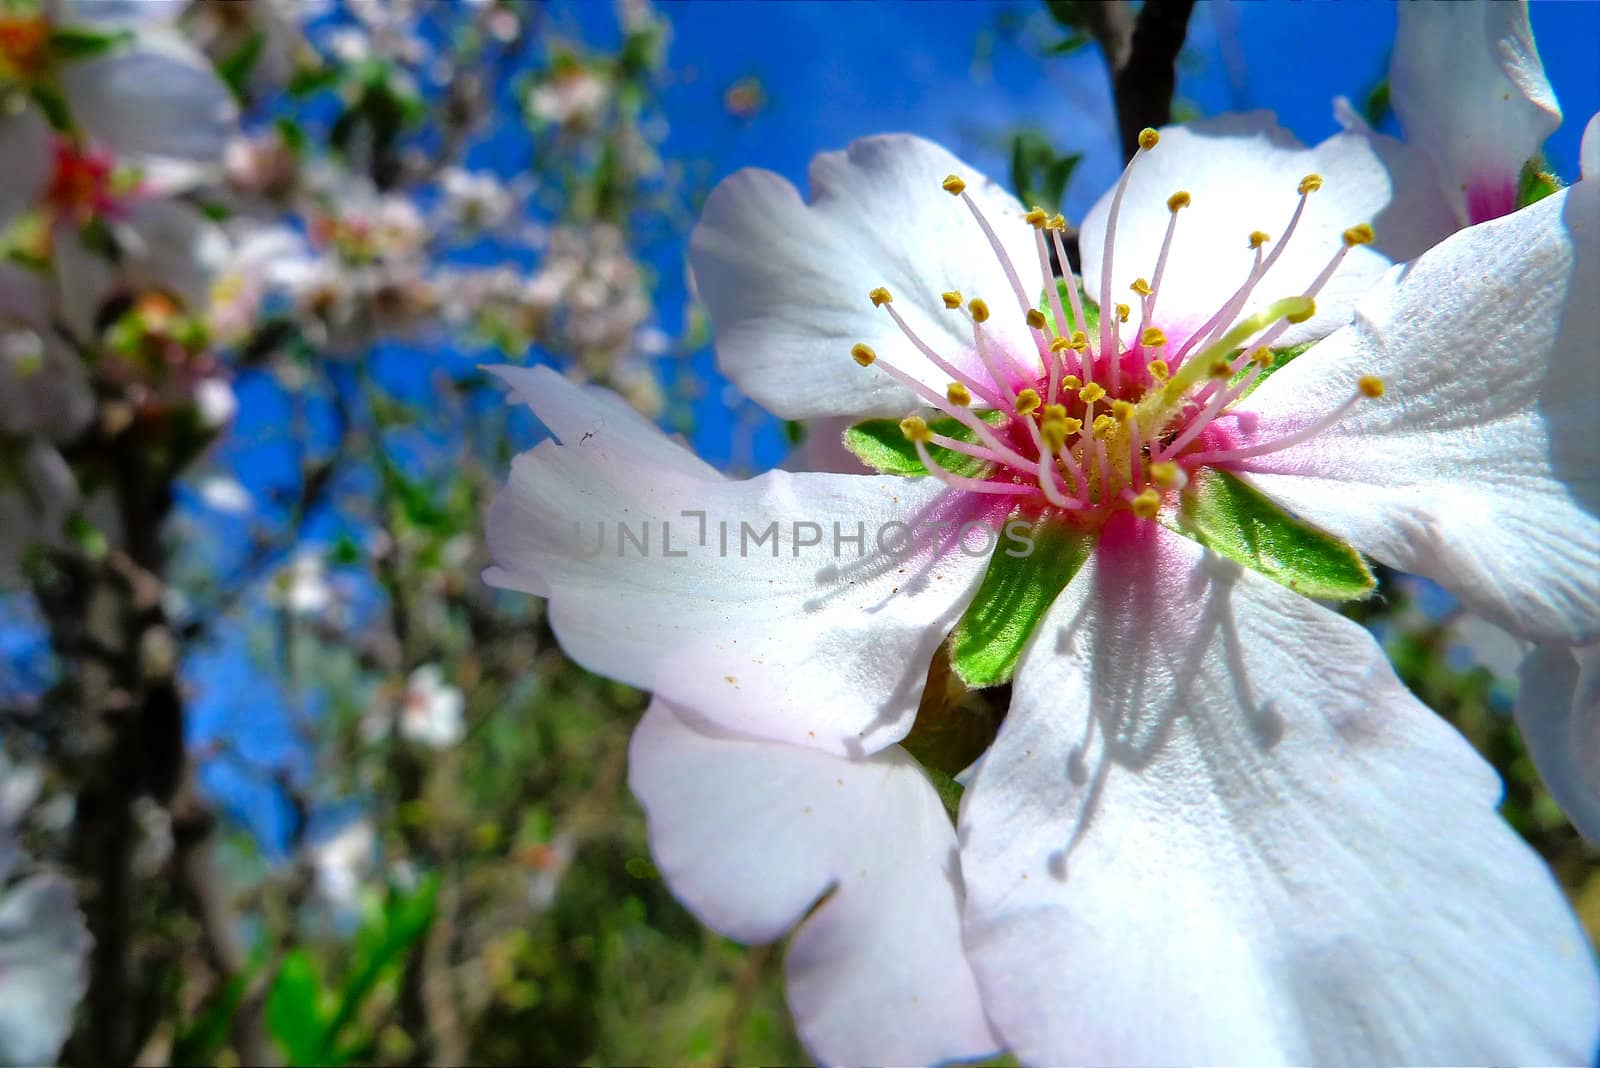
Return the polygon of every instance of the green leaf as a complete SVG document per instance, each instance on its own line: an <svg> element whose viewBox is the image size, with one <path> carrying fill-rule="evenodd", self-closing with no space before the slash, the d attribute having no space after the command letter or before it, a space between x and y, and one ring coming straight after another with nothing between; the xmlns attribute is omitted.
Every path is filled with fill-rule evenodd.
<svg viewBox="0 0 1600 1068"><path fill-rule="evenodd" d="M1009 537L1016 527L1008 523L978 592L949 639L951 666L960 679L970 687L994 686L1009 681L1023 649L1045 612L1087 559L1095 541L1094 535L1059 524L1032 525L1025 530L1034 548L1022 555L1024 547Z"/></svg>
<svg viewBox="0 0 1600 1068"><path fill-rule="evenodd" d="M293 72L286 87L287 92L294 98L304 98L334 87L341 80L342 70L338 64L324 64L318 63L299 67Z"/></svg>
<svg viewBox="0 0 1600 1068"><path fill-rule="evenodd" d="M246 86L263 53L266 41L265 31L257 30L217 64L217 73L228 86L236 100L242 104L246 101Z"/></svg>
<svg viewBox="0 0 1600 1068"><path fill-rule="evenodd" d="M1078 324L1073 314L1067 279L1057 278L1055 281L1058 295L1063 311L1068 321L1067 330L1061 330L1055 320L1054 313L1047 293L1042 293L1039 306L1046 317L1049 330L1057 335L1070 336L1071 331L1081 329L1092 338L1098 333L1100 320L1098 304L1079 286L1080 297L1084 312L1085 324Z"/></svg>
<svg viewBox="0 0 1600 1068"><path fill-rule="evenodd" d="M1046 9L1057 24L1073 30L1083 30L1087 28L1087 22L1080 9L1080 0L1045 0Z"/></svg>
<svg viewBox="0 0 1600 1068"><path fill-rule="evenodd" d="M1359 553L1348 544L1292 516L1237 476L1208 467L1194 471L1172 528L1216 552L1265 575L1307 596L1331 600L1364 599L1375 590L1376 580Z"/></svg>
<svg viewBox="0 0 1600 1068"><path fill-rule="evenodd" d="M436 876L422 879L415 889L408 892L392 889L381 916L358 934L355 952L355 965L339 996L338 1005L325 1031L326 1039L324 1057L330 1056L344 1028L356 1019L366 1000L388 972L400 964L404 956L416 942L426 934L433 922L438 885Z"/></svg>
<svg viewBox="0 0 1600 1068"><path fill-rule="evenodd" d="M911 442L906 439L896 419L872 419L853 425L843 435L843 444L869 468L881 473L911 477L922 477L928 474ZM976 477L988 467L986 461L931 444L928 451L935 462L952 473L967 477ZM977 435L968 427L951 416L928 421L929 430L966 442L974 441ZM1005 419L1004 413L987 411L977 413L980 419L994 426Z"/></svg>
<svg viewBox="0 0 1600 1068"><path fill-rule="evenodd" d="M1386 119L1391 110L1391 88L1388 78L1383 78L1376 83L1366 95L1363 104L1363 115L1368 124L1375 129Z"/></svg>
<svg viewBox="0 0 1600 1068"><path fill-rule="evenodd" d="M1048 55L1067 55L1079 51L1090 43L1090 37L1082 33L1075 33L1045 48L1044 53Z"/></svg>
<svg viewBox="0 0 1600 1068"><path fill-rule="evenodd" d="M227 1041L232 1021L256 972L257 964L253 965L235 975L202 1006L195 1017L183 1023L174 1040L169 1060L174 1065L215 1064Z"/></svg>
<svg viewBox="0 0 1600 1068"><path fill-rule="evenodd" d="M52 86L39 84L31 87L29 93L34 102L40 109L53 129L59 133L70 133L72 129L72 118L64 95Z"/></svg>
<svg viewBox="0 0 1600 1068"><path fill-rule="evenodd" d="M62 26L52 30L49 45L52 57L64 62L70 62L100 55L133 38L132 32L125 30L110 32L101 32L81 26Z"/></svg>
<svg viewBox="0 0 1600 1068"><path fill-rule="evenodd" d="M1019 198L1028 206L1039 206L1048 211L1059 211L1066 187L1081 158L1081 154L1059 155L1049 139L1037 131L1024 130L1013 134L1011 148L1011 182Z"/></svg>
<svg viewBox="0 0 1600 1068"><path fill-rule="evenodd" d="M1520 175L1515 208L1521 209L1559 191L1561 184L1559 178L1543 169L1543 160L1537 157L1524 164Z"/></svg>
<svg viewBox="0 0 1600 1068"><path fill-rule="evenodd" d="M282 1048L287 1062L292 1068L321 1064L326 1030L321 1008L322 985L315 963L306 951L297 949L290 952L284 957L267 998L266 1021L269 1032Z"/></svg>

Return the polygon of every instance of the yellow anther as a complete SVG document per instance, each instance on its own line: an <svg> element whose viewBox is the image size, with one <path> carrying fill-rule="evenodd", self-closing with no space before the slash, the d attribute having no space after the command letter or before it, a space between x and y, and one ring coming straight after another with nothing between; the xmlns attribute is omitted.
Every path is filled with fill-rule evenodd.
<svg viewBox="0 0 1600 1068"><path fill-rule="evenodd" d="M1140 342L1144 347L1153 348L1164 346L1167 340L1164 334L1159 328L1149 327L1143 331L1140 337Z"/></svg>
<svg viewBox="0 0 1600 1068"><path fill-rule="evenodd" d="M1138 143L1140 148L1146 151L1152 150L1159 143L1160 135L1155 129L1149 128L1144 128L1138 136Z"/></svg>
<svg viewBox="0 0 1600 1068"><path fill-rule="evenodd" d="M855 361L863 368L870 367L876 359L876 353L871 347L863 343L856 343L851 350L851 354Z"/></svg>
<svg viewBox="0 0 1600 1068"><path fill-rule="evenodd" d="M1079 400L1086 404L1092 404L1104 398L1107 392L1097 383L1090 382L1078 391Z"/></svg>
<svg viewBox="0 0 1600 1068"><path fill-rule="evenodd" d="M986 322L990 314L989 309L985 301L980 298L973 298L968 305L969 310L972 317L975 322L980 324Z"/></svg>
<svg viewBox="0 0 1600 1068"><path fill-rule="evenodd" d="M1149 466L1149 477L1152 482L1163 489L1169 489L1183 485L1186 480L1185 474L1179 465L1171 461L1156 461Z"/></svg>
<svg viewBox="0 0 1600 1068"><path fill-rule="evenodd" d="M1115 430L1117 422L1112 416L1105 414L1098 415L1092 425L1092 431L1094 436L1099 439L1103 439L1107 437Z"/></svg>
<svg viewBox="0 0 1600 1068"><path fill-rule="evenodd" d="M1043 313L1037 309L1029 309L1025 316L1026 321L1028 326L1034 329L1043 329L1046 324L1046 319Z"/></svg>
<svg viewBox="0 0 1600 1068"><path fill-rule="evenodd" d="M887 288L881 286L873 289L869 293L869 298L875 307L892 302L893 298Z"/></svg>
<svg viewBox="0 0 1600 1068"><path fill-rule="evenodd" d="M1303 196L1318 190L1323 186L1323 179L1319 174L1311 173L1302 178L1298 186L1298 193Z"/></svg>
<svg viewBox="0 0 1600 1068"><path fill-rule="evenodd" d="M1059 213L1051 217L1047 224L1048 229L1063 231L1066 229L1066 221L1063 214Z"/></svg>
<svg viewBox="0 0 1600 1068"><path fill-rule="evenodd" d="M1252 232L1248 235L1249 245L1250 249L1258 249L1263 245L1271 240L1270 235L1263 231L1257 230Z"/></svg>
<svg viewBox="0 0 1600 1068"><path fill-rule="evenodd" d="M1225 357L1219 356L1212 360L1207 369L1207 375L1212 378L1219 379L1230 378L1233 372L1231 362Z"/></svg>
<svg viewBox="0 0 1600 1068"><path fill-rule="evenodd" d="M1063 380L1062 385L1064 390L1071 391L1078 390L1083 384L1080 378L1074 375L1067 375Z"/></svg>
<svg viewBox="0 0 1600 1068"><path fill-rule="evenodd" d="M1362 223L1345 230L1342 235L1344 244L1348 247L1373 243L1375 237L1372 227L1367 223Z"/></svg>
<svg viewBox="0 0 1600 1068"><path fill-rule="evenodd" d="M1057 336L1050 342L1049 349L1056 354L1065 351L1071 347L1071 343L1068 338L1061 336Z"/></svg>
<svg viewBox="0 0 1600 1068"><path fill-rule="evenodd" d="M1170 373L1168 363L1162 359L1159 358L1149 361L1146 369L1153 379L1164 382Z"/></svg>
<svg viewBox="0 0 1600 1068"><path fill-rule="evenodd" d="M1251 362L1263 368L1270 367L1275 361L1275 357L1273 353L1264 347L1259 347L1250 356Z"/></svg>
<svg viewBox="0 0 1600 1068"><path fill-rule="evenodd" d="M1127 322L1130 312L1129 306L1118 302L1115 306L1116 313L1119 322Z"/></svg>
<svg viewBox="0 0 1600 1068"><path fill-rule="evenodd" d="M1075 350L1080 352L1086 350L1088 346L1088 340L1086 334L1082 331L1074 331L1070 339L1071 347Z"/></svg>
<svg viewBox="0 0 1600 1068"><path fill-rule="evenodd" d="M1372 399L1378 398L1384 395L1385 385L1380 377L1372 375L1361 376L1358 382L1358 389L1363 396Z"/></svg>
<svg viewBox="0 0 1600 1068"><path fill-rule="evenodd" d="M1067 418L1067 410L1065 406L1060 404L1051 404L1044 406L1041 415L1042 419L1047 420L1063 420Z"/></svg>
<svg viewBox="0 0 1600 1068"><path fill-rule="evenodd" d="M1042 208L1035 206L1023 215L1024 221L1038 229L1043 229L1049 221L1049 216Z"/></svg>
<svg viewBox="0 0 1600 1068"><path fill-rule="evenodd" d="M899 425L904 436L910 441L924 443L931 441L932 433L924 419L918 416L910 416L903 419Z"/></svg>
<svg viewBox="0 0 1600 1068"><path fill-rule="evenodd" d="M959 291L947 291L940 294L946 308L952 310L960 308L964 299L962 295Z"/></svg>
<svg viewBox="0 0 1600 1068"><path fill-rule="evenodd" d="M950 174L942 181L942 188L949 193L953 195L959 195L965 191L966 184L962 178L955 174Z"/></svg>
<svg viewBox="0 0 1600 1068"><path fill-rule="evenodd" d="M966 386L958 382L951 382L947 388L946 395L949 402L958 407L968 407L971 402L971 395Z"/></svg>
<svg viewBox="0 0 1600 1068"><path fill-rule="evenodd" d="M1134 513L1141 518L1152 519L1159 513L1161 505L1161 496L1155 489L1147 488L1134 497L1131 503L1131 507Z"/></svg>
<svg viewBox="0 0 1600 1068"><path fill-rule="evenodd" d="M1042 422L1040 428L1042 439L1048 451L1053 453L1061 449L1064 445L1069 433L1066 420L1062 419L1047 419Z"/></svg>
<svg viewBox="0 0 1600 1068"><path fill-rule="evenodd" d="M1081 430L1083 425L1081 420L1070 417L1064 420L1065 430L1068 435L1077 435Z"/></svg>
<svg viewBox="0 0 1600 1068"><path fill-rule="evenodd" d="M1292 312L1285 315L1286 320L1293 324L1303 323L1313 317L1315 313L1315 300L1307 296L1305 308L1299 312Z"/></svg>
<svg viewBox="0 0 1600 1068"><path fill-rule="evenodd" d="M1136 407L1128 401L1118 399L1112 402L1112 413L1117 421L1126 422L1133 416Z"/></svg>
<svg viewBox="0 0 1600 1068"><path fill-rule="evenodd" d="M1130 289L1141 297L1148 297L1152 291L1149 282L1143 278L1138 278L1131 284Z"/></svg>
<svg viewBox="0 0 1600 1068"><path fill-rule="evenodd" d="M1020 416L1029 415L1040 407L1041 401L1038 392L1030 387L1021 390L1014 404L1014 411Z"/></svg>
<svg viewBox="0 0 1600 1068"><path fill-rule="evenodd" d="M1169 211L1175 213L1182 208L1189 206L1193 200L1189 192L1180 190L1171 195L1168 199L1167 204Z"/></svg>

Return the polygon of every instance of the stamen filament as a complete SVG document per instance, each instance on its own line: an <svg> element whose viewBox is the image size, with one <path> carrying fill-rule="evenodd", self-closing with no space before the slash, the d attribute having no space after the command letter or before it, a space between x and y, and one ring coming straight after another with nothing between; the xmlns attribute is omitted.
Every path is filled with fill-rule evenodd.
<svg viewBox="0 0 1600 1068"><path fill-rule="evenodd" d="M1049 257L1043 228L1035 230L1037 251L1042 275L1046 280L1047 297L1054 317L1056 336L1064 336L1066 328L1059 292L1049 265ZM1062 367L1065 362L1065 349L1059 354L1047 345L1046 361L1049 368L1048 403L1054 404L1057 400ZM1047 334L1047 342L1054 339Z"/></svg>
<svg viewBox="0 0 1600 1068"><path fill-rule="evenodd" d="M1101 319L1101 354L1105 353L1112 343L1112 325L1106 320L1112 309L1111 294L1112 290L1114 239L1120 212L1120 207L1136 162L1156 144L1159 138L1154 130L1141 132L1139 140L1139 147L1130 159L1119 179L1108 216L1102 250L1100 299Z"/></svg>
<svg viewBox="0 0 1600 1068"><path fill-rule="evenodd" d="M1282 236L1264 257L1258 245L1256 261L1243 284L1205 324L1188 338L1171 360L1174 367L1181 363L1191 349L1203 341L1209 341L1211 335L1239 313L1253 288L1272 268L1281 256L1301 219L1310 194L1315 189L1307 189L1300 194L1298 203Z"/></svg>
<svg viewBox="0 0 1600 1068"><path fill-rule="evenodd" d="M1010 283L1019 302L1019 307L1025 314L1032 306L1031 300L1025 292L1019 276L1006 251L993 229L970 195L963 190L960 195L985 234Z"/></svg>
<svg viewBox="0 0 1600 1068"><path fill-rule="evenodd" d="M1072 273L1060 229L1052 229L1051 234L1054 247L1063 272L1073 316L1073 329L1087 333L1087 324L1081 297L1079 291L1079 280ZM1082 361L1086 364L1082 369L1087 379L1088 375L1087 361ZM1055 280L1052 276L1051 283L1053 288ZM1091 346L1090 353L1095 352Z"/></svg>
<svg viewBox="0 0 1600 1068"><path fill-rule="evenodd" d="M930 431L929 441L950 450L998 464L1027 467L1031 465L1030 461L1018 453L1000 444L997 438L993 446L986 444L982 446Z"/></svg>
<svg viewBox="0 0 1600 1068"><path fill-rule="evenodd" d="M943 372L964 385L997 408L1004 407L1006 402L992 385L987 386L975 377L967 374L945 359L935 350L914 333L892 304L884 304L885 309L908 340Z"/></svg>
<svg viewBox="0 0 1600 1068"><path fill-rule="evenodd" d="M936 464L933 460L924 441L916 440L913 444L922 463L929 473L951 487L968 492L1020 496L1030 495L1036 490L1033 486L1014 483L999 483L957 475Z"/></svg>
<svg viewBox="0 0 1600 1068"><path fill-rule="evenodd" d="M1343 419L1349 412L1365 395L1360 389L1326 415L1300 430L1272 440L1234 449L1198 453L1178 458L1180 462L1189 466L1241 460L1268 454L1297 445L1324 432Z"/></svg>

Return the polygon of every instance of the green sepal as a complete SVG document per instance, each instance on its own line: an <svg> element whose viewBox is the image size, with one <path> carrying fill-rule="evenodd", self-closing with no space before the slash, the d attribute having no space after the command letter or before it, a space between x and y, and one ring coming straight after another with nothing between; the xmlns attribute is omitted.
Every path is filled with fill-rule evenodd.
<svg viewBox="0 0 1600 1068"><path fill-rule="evenodd" d="M80 26L64 26L53 29L50 34L49 46L52 57L65 62L70 62L99 56L133 39L133 32L125 30L102 32Z"/></svg>
<svg viewBox="0 0 1600 1068"><path fill-rule="evenodd" d="M1062 330L1056 322L1048 292L1042 292L1039 306L1046 318L1050 331L1057 335L1070 337L1071 331L1082 329L1087 336L1095 336L1099 329L1099 305L1078 285L1084 313L1085 324L1077 325L1073 312L1066 279L1056 278L1055 282L1059 299L1068 323L1067 330Z"/></svg>
<svg viewBox="0 0 1600 1068"><path fill-rule="evenodd" d="M1561 180L1553 174L1543 169L1543 160L1538 156L1525 163L1520 173L1515 207L1519 210L1561 190Z"/></svg>
<svg viewBox="0 0 1600 1068"><path fill-rule="evenodd" d="M57 89L52 86L40 84L32 86L29 90L29 95L43 114L54 131L64 134L70 133L73 125L69 108L64 95Z"/></svg>
<svg viewBox="0 0 1600 1068"><path fill-rule="evenodd" d="M1209 467L1192 472L1174 519L1167 525L1210 549L1310 597L1331 600L1362 600L1372 594L1377 582L1361 555L1346 543L1294 517L1235 475Z"/></svg>
<svg viewBox="0 0 1600 1068"><path fill-rule="evenodd" d="M1264 368L1254 383L1242 394L1240 399L1248 396L1272 375L1296 358L1311 348L1316 342L1311 341L1283 348L1275 348L1271 350L1274 357L1273 363ZM1230 379L1230 385L1235 385L1251 372L1248 364ZM1236 359L1245 350L1237 349L1227 356L1230 361Z"/></svg>
<svg viewBox="0 0 1600 1068"><path fill-rule="evenodd" d="M1026 528L1033 550L1019 556L1025 547L1010 535L1015 528L1009 522L992 558L980 588L950 637L951 667L964 684L972 688L998 685L1010 680L1025 645L1046 611L1088 558L1095 540L1094 535L1059 524L1036 524Z"/></svg>
<svg viewBox="0 0 1600 1068"><path fill-rule="evenodd" d="M843 445L863 463L879 473L919 478L928 474L911 442L906 439L896 419L872 419L850 426L843 435ZM966 477L977 477L989 466L985 461L935 445L929 445L929 452L934 461L950 473ZM976 441L976 435L969 427L952 416L928 421L929 430L966 442ZM1005 420L1004 413L993 411L975 412L983 422L995 425Z"/></svg>

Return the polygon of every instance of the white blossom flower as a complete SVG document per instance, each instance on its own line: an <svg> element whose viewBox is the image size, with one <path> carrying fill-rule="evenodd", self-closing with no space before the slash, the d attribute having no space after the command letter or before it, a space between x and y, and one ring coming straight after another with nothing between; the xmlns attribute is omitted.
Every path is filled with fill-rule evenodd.
<svg viewBox="0 0 1600 1068"><path fill-rule="evenodd" d="M453 166L445 169L440 176L440 188L444 198L441 213L448 224L468 233L494 231L512 217L516 204L513 191L492 172L467 170Z"/></svg>
<svg viewBox="0 0 1600 1068"><path fill-rule="evenodd" d="M35 777L0 754L0 1064L53 1064L71 1028L74 1011L87 989L86 957L91 943L70 881L51 873L30 874L12 883L23 857L14 837L13 823L37 791Z"/></svg>
<svg viewBox="0 0 1600 1068"><path fill-rule="evenodd" d="M347 910L355 908L363 885L374 869L377 837L372 824L364 818L351 821L331 835L309 847L310 861L314 872L317 891L334 909Z"/></svg>
<svg viewBox="0 0 1600 1068"><path fill-rule="evenodd" d="M1479 2L1459 5L1409 4L1399 6L1397 30L1389 74L1392 104L1409 144L1421 149L1431 159L1442 197L1458 226L1487 221L1515 210L1524 166L1538 157L1543 144L1561 123L1561 111L1545 75L1529 23L1526 4Z"/></svg>
<svg viewBox="0 0 1600 1068"><path fill-rule="evenodd" d="M436 749L446 749L458 744L465 735L464 696L458 688L446 682L441 667L429 663L414 670L409 677L399 713L399 732L409 741Z"/></svg>
<svg viewBox="0 0 1600 1068"><path fill-rule="evenodd" d="M334 592L328 580L323 556L319 551L309 550L300 553L274 577L268 591L268 602L297 615L312 615L322 613L335 603Z"/></svg>
<svg viewBox="0 0 1600 1068"><path fill-rule="evenodd" d="M1527 637L1572 646L1600 639L1595 412L1600 400L1596 346L1599 189L1586 181L1511 216L1461 232L1400 271L1372 247L1374 217L1404 235L1417 189L1396 187L1367 138L1348 132L1305 150L1262 115L1145 134L1125 174L1082 224L1083 287L1046 285L1063 222L1022 208L935 146L907 137L872 138L813 162L809 205L776 175L743 171L714 190L692 242L692 261L728 377L783 418L903 414L904 440L864 423L848 441L882 476L785 473L730 483L621 406L539 369L500 371L556 437L520 458L490 516L491 582L550 597L550 623L569 654L591 669L652 690L716 731L860 761L907 736L937 647L971 686L1015 682L1010 712L972 776L960 810L964 937L988 1017L1006 1046L1027 1063L1586 1061L1600 1032L1600 986L1587 942L1542 862L1498 817L1499 782L1467 743L1406 692L1368 633L1307 598L1360 598L1373 587L1360 553L1442 583L1471 608ZM956 528L895 551L868 532L896 525ZM1007 552L995 529L1020 518L1033 552Z"/></svg>

